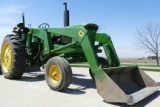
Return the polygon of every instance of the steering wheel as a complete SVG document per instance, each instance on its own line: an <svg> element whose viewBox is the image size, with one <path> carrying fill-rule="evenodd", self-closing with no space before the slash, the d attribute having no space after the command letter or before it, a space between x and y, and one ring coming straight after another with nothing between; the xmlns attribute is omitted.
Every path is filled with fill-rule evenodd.
<svg viewBox="0 0 160 107"><path fill-rule="evenodd" d="M40 24L38 28L41 29L45 28L49 28L49 24L47 23L44 23Z"/></svg>

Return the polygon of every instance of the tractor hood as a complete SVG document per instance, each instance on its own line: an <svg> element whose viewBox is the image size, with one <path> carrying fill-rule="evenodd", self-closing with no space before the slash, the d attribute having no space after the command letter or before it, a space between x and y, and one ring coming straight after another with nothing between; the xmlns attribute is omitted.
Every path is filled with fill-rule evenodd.
<svg viewBox="0 0 160 107"><path fill-rule="evenodd" d="M66 27L73 27L76 28L74 27L80 28L84 28L88 30L91 29L97 31L98 29L98 25L93 23L87 23L83 24L80 24L69 26Z"/></svg>

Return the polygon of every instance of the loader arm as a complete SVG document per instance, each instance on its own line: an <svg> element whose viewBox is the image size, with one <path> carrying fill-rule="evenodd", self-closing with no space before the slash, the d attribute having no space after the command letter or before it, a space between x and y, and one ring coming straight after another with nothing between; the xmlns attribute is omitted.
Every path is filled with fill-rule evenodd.
<svg viewBox="0 0 160 107"><path fill-rule="evenodd" d="M118 56L116 52L113 44L110 36L104 33L97 33L95 39L95 41L97 41L101 44L102 44L105 54L108 59L108 64L111 66L109 67L113 67L120 66L120 62Z"/></svg>

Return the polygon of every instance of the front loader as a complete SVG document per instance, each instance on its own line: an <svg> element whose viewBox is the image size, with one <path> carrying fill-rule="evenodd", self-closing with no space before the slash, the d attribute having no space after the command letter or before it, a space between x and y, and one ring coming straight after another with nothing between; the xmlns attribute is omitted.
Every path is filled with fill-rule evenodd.
<svg viewBox="0 0 160 107"><path fill-rule="evenodd" d="M48 85L52 90L59 91L65 90L71 84L72 78L72 71L69 63L82 62L88 62L90 69L90 73L96 84L97 91L102 98L107 102L118 103L127 103L128 105L132 105L142 100L157 91L159 88L158 84L145 73L136 66L124 67L126 66L121 66L120 62L110 37L107 33L97 33L98 25L91 23L69 26L69 12L67 9L67 4L65 3L65 10L64 14L66 18L65 19L65 27L61 28L50 28L47 23L43 23L37 28L25 27L24 14L22 16L23 22L18 24L13 30L14 34L10 34L5 37L2 44L1 53L1 60L2 72L5 78L12 79L18 79L22 76L25 69L32 67L39 67L45 65L45 78ZM97 54L102 52L101 47L103 47L106 57L98 57Z"/></svg>

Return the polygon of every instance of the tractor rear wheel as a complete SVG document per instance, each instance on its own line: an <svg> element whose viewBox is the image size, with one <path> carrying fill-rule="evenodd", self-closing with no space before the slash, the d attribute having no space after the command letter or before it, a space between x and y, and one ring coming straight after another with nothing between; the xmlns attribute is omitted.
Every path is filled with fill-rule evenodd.
<svg viewBox="0 0 160 107"><path fill-rule="evenodd" d="M1 68L1 64L0 67L0 76L2 73Z"/></svg>
<svg viewBox="0 0 160 107"><path fill-rule="evenodd" d="M48 85L52 90L59 91L66 89L70 84L72 80L72 71L70 66L67 60L61 57L54 57L50 59L49 59L46 64L45 67L45 78Z"/></svg>
<svg viewBox="0 0 160 107"><path fill-rule="evenodd" d="M1 69L3 74L5 78L10 79L17 79L21 78L21 77L23 74L23 72L25 68L26 59L25 56L25 46L22 41L19 37L20 36L18 36L11 34L4 37L2 45L1 50Z"/></svg>
<svg viewBox="0 0 160 107"><path fill-rule="evenodd" d="M108 67L108 63L106 58L102 57L98 57L98 61L99 65L103 68ZM89 67L89 73L92 79L95 80L94 75Z"/></svg>

